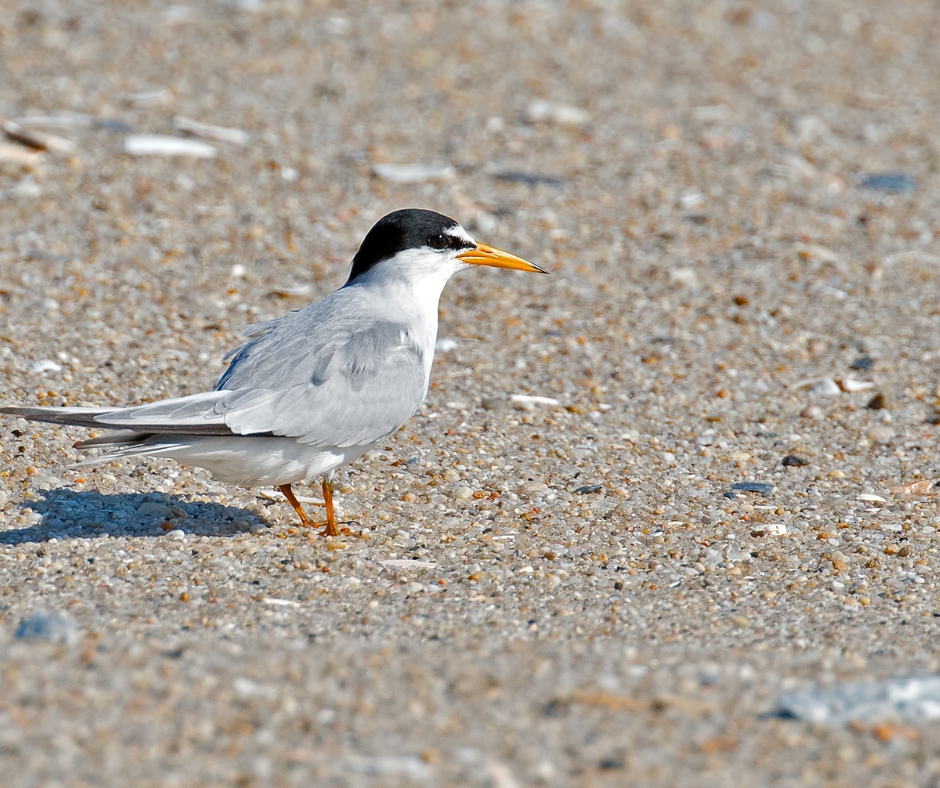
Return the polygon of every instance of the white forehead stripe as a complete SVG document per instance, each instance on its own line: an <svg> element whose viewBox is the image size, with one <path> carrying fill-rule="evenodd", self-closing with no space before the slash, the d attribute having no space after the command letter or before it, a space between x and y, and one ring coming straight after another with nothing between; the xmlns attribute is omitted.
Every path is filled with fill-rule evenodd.
<svg viewBox="0 0 940 788"><path fill-rule="evenodd" d="M454 237L468 244L475 244L475 242L462 226L458 225L447 229L443 233L449 236Z"/></svg>

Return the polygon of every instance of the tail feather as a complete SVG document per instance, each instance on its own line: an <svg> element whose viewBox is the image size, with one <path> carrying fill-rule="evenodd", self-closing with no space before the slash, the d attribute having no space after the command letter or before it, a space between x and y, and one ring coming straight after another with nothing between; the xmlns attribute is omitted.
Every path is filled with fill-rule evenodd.
<svg viewBox="0 0 940 788"><path fill-rule="evenodd" d="M76 448L82 449L91 448L112 448L108 453L84 459L70 466L75 468L95 465L113 460L131 457L148 456L160 456L179 447L180 443L154 443L149 441L153 436L149 434L124 432L128 437L123 441L119 442L112 440L117 436L111 436L111 442L104 441L105 436L76 444Z"/></svg>
<svg viewBox="0 0 940 788"><path fill-rule="evenodd" d="M154 433L139 432L131 430L120 430L111 432L92 438L80 441L74 444L74 448L85 450L93 448L105 448L122 447L135 444L143 441L152 436Z"/></svg>
<svg viewBox="0 0 940 788"><path fill-rule="evenodd" d="M92 428L96 427L101 428L102 424L94 419L98 416L114 412L115 408L73 407L43 407L21 406L0 406L0 413L8 414L34 421L86 427Z"/></svg>
<svg viewBox="0 0 940 788"><path fill-rule="evenodd" d="M81 427L127 431L131 427L140 432L166 434L211 435L233 435L231 429L225 424L220 415L211 413L209 406L219 396L218 392L206 392L198 395L160 401L156 403L126 408L7 406L0 406L0 413L18 416L29 420Z"/></svg>

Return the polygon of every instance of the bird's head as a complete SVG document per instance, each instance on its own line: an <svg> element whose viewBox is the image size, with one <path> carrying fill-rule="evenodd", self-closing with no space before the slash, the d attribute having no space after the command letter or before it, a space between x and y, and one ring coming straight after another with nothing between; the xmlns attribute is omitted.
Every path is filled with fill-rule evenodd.
<svg viewBox="0 0 940 788"><path fill-rule="evenodd" d="M544 269L511 254L475 241L459 223L448 217L432 211L419 209L402 209L386 215L375 224L366 236L353 260L348 285L378 276L412 279L434 278L446 282L454 273L471 265L481 265L525 271L547 273Z"/></svg>

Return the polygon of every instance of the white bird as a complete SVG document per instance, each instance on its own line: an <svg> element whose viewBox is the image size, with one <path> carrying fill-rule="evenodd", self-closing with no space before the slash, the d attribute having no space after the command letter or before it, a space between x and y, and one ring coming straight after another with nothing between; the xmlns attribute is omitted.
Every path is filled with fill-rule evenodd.
<svg viewBox="0 0 940 788"><path fill-rule="evenodd" d="M340 289L302 309L249 328L247 341L227 355L230 365L212 391L130 407L54 407L0 406L0 412L40 421L116 431L75 444L79 449L106 448L110 453L79 463L83 466L122 457L159 456L207 469L218 480L243 486L276 485L307 527L325 525L325 535L338 535L333 508L331 479L336 468L361 456L396 431L414 415L428 392L437 332L439 299L446 282L457 272L473 264L544 273L543 269L511 254L477 242L454 220L429 210L405 209L388 214L372 227L354 257L348 281ZM312 523L294 495L290 485L320 476L327 519L322 523Z"/></svg>

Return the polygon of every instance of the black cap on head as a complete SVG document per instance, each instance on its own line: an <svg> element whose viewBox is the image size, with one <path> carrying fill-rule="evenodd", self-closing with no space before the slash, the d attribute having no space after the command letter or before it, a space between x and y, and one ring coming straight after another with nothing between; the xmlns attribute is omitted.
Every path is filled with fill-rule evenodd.
<svg viewBox="0 0 940 788"><path fill-rule="evenodd" d="M402 209L388 214L379 220L367 234L353 260L349 278L350 282L371 269L379 263L406 249L418 248L427 245L430 239L438 237L447 230L459 226L455 220L433 211L418 209Z"/></svg>

